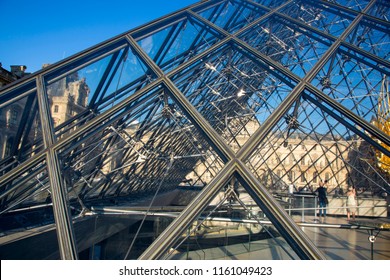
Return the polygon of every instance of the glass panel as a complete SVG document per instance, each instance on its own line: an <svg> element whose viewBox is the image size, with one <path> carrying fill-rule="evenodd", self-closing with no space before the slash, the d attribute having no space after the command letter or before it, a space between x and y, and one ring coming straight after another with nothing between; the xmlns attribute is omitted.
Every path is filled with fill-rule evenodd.
<svg viewBox="0 0 390 280"><path fill-rule="evenodd" d="M7 183L0 188L0 229L1 233L0 240L0 257L4 260L24 259L28 260L37 259L41 260L50 259L60 259L59 255L58 244L51 201L51 190L45 162L42 162L30 168L26 168L23 173Z"/></svg>
<svg viewBox="0 0 390 280"><path fill-rule="evenodd" d="M350 229L327 229L321 227L321 223L330 224L347 224L347 194L348 188L353 187L357 192L357 211L358 221L363 221L369 218L378 221L387 216L386 203L386 197L389 192L388 185L389 178L377 153L378 149L373 146L372 141L368 134L359 132L356 124L351 123L329 106L319 101L315 96L305 92L303 97L277 124L272 131L258 146L246 163L262 184L268 188L297 223L301 225L303 229L318 248L323 249L326 256L332 259L362 259L369 258L369 247L367 242L362 242L362 255L351 254L349 247L334 242L328 235L333 233L346 238L342 241L351 246L356 246L361 240L365 240L358 231ZM326 217L320 217L318 212L317 189L320 183L327 181L327 194L329 203L326 207ZM301 222L318 224L312 227L307 227Z"/></svg>
<svg viewBox="0 0 390 280"><path fill-rule="evenodd" d="M239 37L246 42L268 57L280 63L291 71L297 76L304 77L312 68L333 42L286 20L275 16L274 16L261 23L258 24L241 35Z"/></svg>
<svg viewBox="0 0 390 280"><path fill-rule="evenodd" d="M351 33L348 37L346 41L350 43L385 60L389 60L390 56L389 50L390 48L390 30L389 26L381 23L373 22L367 19L363 19L358 25Z"/></svg>
<svg viewBox="0 0 390 280"><path fill-rule="evenodd" d="M143 62L131 51L127 45L119 48L116 44L106 49L98 58L88 56L79 61L80 66L74 64L72 68L66 68L59 72L58 77L53 72L46 77L47 83L46 87L50 104L50 109L54 125L56 129L56 134L60 137L70 133L94 116L114 106L122 101L144 86L152 81L152 75ZM70 73L63 74L67 69ZM123 41L122 45L127 44Z"/></svg>
<svg viewBox="0 0 390 280"><path fill-rule="evenodd" d="M185 19L166 26L165 28L146 37L138 39L138 43L141 47L155 62L165 73L180 65L194 56L207 49L217 42L218 42L221 35L204 24L193 18L185 18Z"/></svg>
<svg viewBox="0 0 390 280"><path fill-rule="evenodd" d="M273 8L275 8L285 3L284 1L280 0L254 0L253 2L259 3L260 4L266 7Z"/></svg>
<svg viewBox="0 0 390 280"><path fill-rule="evenodd" d="M50 197L50 191L48 179L47 174L45 167L45 163L40 163L40 164L30 169L27 169L22 175L17 177L11 182L6 184L1 187L1 193L2 201L1 199L2 213L10 211L12 209L30 206L32 205L48 203L49 202L48 197Z"/></svg>
<svg viewBox="0 0 390 280"><path fill-rule="evenodd" d="M388 1L384 0L380 0L382 1L376 1L375 3L369 12L369 14L375 17L382 19L386 21L390 21L390 7Z"/></svg>
<svg viewBox="0 0 390 280"><path fill-rule="evenodd" d="M317 247L324 252L327 259L338 260L371 260L371 243L368 239L368 235L366 230L343 229L311 227L304 227L303 229L305 233L310 239L314 240ZM390 249L390 243L388 242L389 232L382 231L378 235L375 241L373 255L375 260L388 260L389 258L388 250ZM335 223L340 222L340 219L333 219L329 217L327 221ZM358 247L360 249L350 249Z"/></svg>
<svg viewBox="0 0 390 280"><path fill-rule="evenodd" d="M271 66L263 65L259 60L237 48L227 45L180 72L171 78L192 104L236 152L268 117L288 94L295 82L287 77L282 78L281 73Z"/></svg>
<svg viewBox="0 0 390 280"><path fill-rule="evenodd" d="M318 74L312 82L315 86L344 106L369 122L377 116L378 106L381 90L384 83L387 83L388 78L385 73L389 72L377 62L345 48L341 48L328 62L322 70Z"/></svg>
<svg viewBox="0 0 390 280"><path fill-rule="evenodd" d="M301 1L294 1L293 3L288 5L280 11L292 18L297 19L302 22L336 37L340 36L353 20L355 16L344 11L336 7L317 2L305 3Z"/></svg>
<svg viewBox="0 0 390 280"><path fill-rule="evenodd" d="M260 17L266 13L266 10L261 9L256 5L246 2L227 1L207 9L199 11L197 11L201 16L229 32L234 33Z"/></svg>
<svg viewBox="0 0 390 280"><path fill-rule="evenodd" d="M366 207L364 200L374 196L378 201L378 208L372 205L368 208L375 212L375 216L379 217L383 215L379 201L384 200L383 195L386 191L387 181L387 175L374 163L378 161L372 151L372 139L366 134L360 132L346 119L344 125L342 116L323 103L319 103L315 97L305 93L303 98L281 119L273 130L259 145L256 150L248 160L247 164L263 185L267 187L274 195L285 197L290 204L286 204L286 209L297 219L311 222L317 218L314 208L317 207L316 190L320 183L327 181L327 191L330 201L327 213L341 217L346 215L346 191L352 186L357 189L362 209L358 209L361 216L369 216ZM301 208L310 208L306 211Z"/></svg>
<svg viewBox="0 0 390 280"><path fill-rule="evenodd" d="M12 91L4 93L1 97L0 102L0 175L4 174L21 163L30 158L43 149L43 143L38 104L35 88L35 83L30 83Z"/></svg>
<svg viewBox="0 0 390 280"><path fill-rule="evenodd" d="M203 260L230 259L234 260L241 259L298 259L298 257L272 224L265 216L261 209L244 189L239 182L234 179L217 194L203 212L183 234L177 242L165 255L164 259L191 259Z"/></svg>
<svg viewBox="0 0 390 280"><path fill-rule="evenodd" d="M87 228L88 243L83 244L79 249L83 258L124 259L137 258L154 239L172 220L219 171L225 165L180 109L160 87L133 102L124 110L82 135L76 143L70 143L60 153L64 178L72 204L76 210L76 214L91 210L99 214L99 218L93 216L76 227ZM101 242L99 234L103 231L105 241ZM146 219L145 212L156 217ZM116 229L109 226L113 223L117 224ZM168 212L173 214L163 216Z"/></svg>
<svg viewBox="0 0 390 280"><path fill-rule="evenodd" d="M358 11L362 11L367 5L370 1L366 0L343 0L335 2L337 4L348 8L351 9Z"/></svg>

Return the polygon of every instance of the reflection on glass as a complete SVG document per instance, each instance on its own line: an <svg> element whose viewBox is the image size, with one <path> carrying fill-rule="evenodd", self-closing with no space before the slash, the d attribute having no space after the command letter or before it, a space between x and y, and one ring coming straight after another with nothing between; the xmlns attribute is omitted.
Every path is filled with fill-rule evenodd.
<svg viewBox="0 0 390 280"><path fill-rule="evenodd" d="M94 245L89 243L78 249L83 258L89 258L91 253L94 258L109 259L130 259L137 258L165 228L172 220L220 170L224 166L221 160L173 100L159 87L145 95L126 110L115 116L109 121L112 125L93 131L93 136L88 133L82 135L76 145L68 144L59 154L62 165L62 173L75 216L91 209L100 214L98 218L93 215L87 222L90 226L88 230L92 240L99 240L102 230L107 239ZM171 216L158 215L163 211L173 211ZM109 228L109 224L115 221L119 225L115 228ZM152 219L146 217L145 211L156 217ZM81 234L76 223L76 235ZM102 198L105 202L101 205Z"/></svg>
<svg viewBox="0 0 390 280"><path fill-rule="evenodd" d="M207 208L191 226L185 230L177 242L170 250L166 252L164 259L196 259L200 260L219 259L297 259L296 255L272 224L265 216L260 208L243 188L233 180L231 185L229 185L218 193Z"/></svg>
<svg viewBox="0 0 390 280"><path fill-rule="evenodd" d="M340 36L345 30L352 21L353 20L353 16L343 10L330 6L321 3L317 3L313 4L309 2L308 3L300 2L293 2L280 10L280 11L288 16L298 20L302 22L334 36Z"/></svg>
<svg viewBox="0 0 390 280"><path fill-rule="evenodd" d="M116 105L144 86L152 81L152 76L142 61L132 52L126 47L106 56L105 57L78 70L58 79L52 77L46 88L48 96L53 123L56 130L56 134L60 136L70 133L89 119L102 112Z"/></svg>
<svg viewBox="0 0 390 280"><path fill-rule="evenodd" d="M8 168L10 164L19 164L37 153L42 147L42 138L38 106L36 95L33 93L26 97L18 100L6 106L0 107L0 172L4 172Z"/></svg>
<svg viewBox="0 0 390 280"><path fill-rule="evenodd" d="M177 86L194 106L226 141L234 151L238 151L272 113L289 93L294 82L289 79L280 79L280 74L274 67L264 66L255 62L252 57L231 46L225 46L217 53L213 53L196 64L174 76L173 80Z"/></svg>
<svg viewBox="0 0 390 280"><path fill-rule="evenodd" d="M370 123L376 117L377 113L379 98L383 82L387 81L387 77L381 73L377 67L373 67L374 61L358 53L341 48L327 64L320 71L317 76L313 79L312 84L339 103Z"/></svg>
<svg viewBox="0 0 390 280"><path fill-rule="evenodd" d="M0 204L0 230L2 234L0 240L0 254L3 259L24 259L28 260L39 259L59 259L58 243L55 228L50 185L45 162L40 162L35 166L25 170L25 172L18 177L7 184L6 188L0 188L1 201ZM35 244L33 246L25 244Z"/></svg>
<svg viewBox="0 0 390 280"><path fill-rule="evenodd" d="M332 42L324 37L316 36L299 26L291 23L281 17L272 16L262 23L257 25L240 35L242 39L268 57L278 62L290 70L296 75L302 77L307 74L325 52Z"/></svg>
<svg viewBox="0 0 390 280"><path fill-rule="evenodd" d="M90 88L87 82L87 78L79 76L78 71L52 84L47 87L47 91L50 103L50 109L52 114L53 122L55 127L61 124L70 119L74 116L80 113L85 109L87 105L90 92Z"/></svg>
<svg viewBox="0 0 390 280"><path fill-rule="evenodd" d="M194 19L190 18L190 20L186 18L183 20L165 28L164 29L153 34L138 41L138 43L141 47L156 63L164 72L167 72L178 66L188 60L192 57L212 46L215 42L219 40L220 35L213 30L207 27L203 24Z"/></svg>
<svg viewBox="0 0 390 280"><path fill-rule="evenodd" d="M200 11L198 12L201 16L229 32L234 33L241 29L255 20L259 18L266 13L265 10L260 9L258 6L247 3L245 8L238 3L231 1L225 2L204 11Z"/></svg>

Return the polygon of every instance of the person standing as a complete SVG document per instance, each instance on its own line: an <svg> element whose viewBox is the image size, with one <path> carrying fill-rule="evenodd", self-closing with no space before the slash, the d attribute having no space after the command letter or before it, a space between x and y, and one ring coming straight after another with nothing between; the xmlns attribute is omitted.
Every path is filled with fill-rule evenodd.
<svg viewBox="0 0 390 280"><path fill-rule="evenodd" d="M290 184L288 186L288 193L290 196L293 195L294 191L294 185L291 181Z"/></svg>
<svg viewBox="0 0 390 280"><path fill-rule="evenodd" d="M352 220L355 220L357 206L356 197L356 192L355 188L351 187L349 187L346 196L347 194L347 204L346 202L347 210L347 221L350 221L352 214Z"/></svg>
<svg viewBox="0 0 390 280"><path fill-rule="evenodd" d="M324 184L322 181L320 181L319 186L316 191L318 194L319 211L319 215L321 218L321 216L325 218L326 216L326 212L327 196L327 192L326 185L328 181L326 179Z"/></svg>

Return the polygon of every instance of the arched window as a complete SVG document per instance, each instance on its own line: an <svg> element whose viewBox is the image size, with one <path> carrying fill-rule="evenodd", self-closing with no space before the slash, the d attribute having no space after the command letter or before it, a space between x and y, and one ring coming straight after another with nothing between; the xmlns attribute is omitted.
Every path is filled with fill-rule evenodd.
<svg viewBox="0 0 390 280"><path fill-rule="evenodd" d="M58 113L59 111L59 107L60 106L56 105L54 107L54 113Z"/></svg>
<svg viewBox="0 0 390 280"><path fill-rule="evenodd" d="M301 158L301 165L305 165L305 155L302 155Z"/></svg>
<svg viewBox="0 0 390 280"><path fill-rule="evenodd" d="M314 172L313 175L313 183L317 183L318 179L317 180L318 176L318 172Z"/></svg>
<svg viewBox="0 0 390 280"><path fill-rule="evenodd" d="M289 160L290 164L294 164L295 162L294 155L291 153L289 156L290 159Z"/></svg>
<svg viewBox="0 0 390 280"><path fill-rule="evenodd" d="M306 181L305 175L302 171L301 176L301 183L305 183Z"/></svg>
<svg viewBox="0 0 390 280"><path fill-rule="evenodd" d="M11 109L10 119L9 123L12 125L17 125L18 121L19 112L16 108L12 108L14 109Z"/></svg>
<svg viewBox="0 0 390 280"><path fill-rule="evenodd" d="M295 179L295 175L294 171L289 171L288 174L288 178L292 183Z"/></svg>

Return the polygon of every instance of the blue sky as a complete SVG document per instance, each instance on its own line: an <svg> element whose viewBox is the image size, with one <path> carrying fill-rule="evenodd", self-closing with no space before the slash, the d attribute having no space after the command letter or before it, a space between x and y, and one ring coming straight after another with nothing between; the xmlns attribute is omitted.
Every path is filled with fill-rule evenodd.
<svg viewBox="0 0 390 280"><path fill-rule="evenodd" d="M54 63L101 42L148 22L197 2L197 0L113 0L109 1L75 0L60 1L38 0L33 1L29 0L0 0L0 60L3 68L9 70L11 65L27 65L27 72L34 72L41 69L43 63Z"/></svg>

